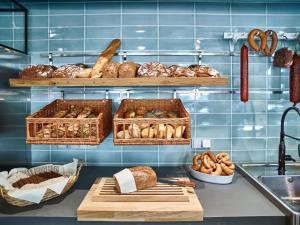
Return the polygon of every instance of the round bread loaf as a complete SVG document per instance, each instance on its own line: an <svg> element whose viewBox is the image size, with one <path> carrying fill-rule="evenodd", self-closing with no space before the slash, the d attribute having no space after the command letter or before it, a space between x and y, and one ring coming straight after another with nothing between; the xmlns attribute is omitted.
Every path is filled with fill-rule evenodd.
<svg viewBox="0 0 300 225"><path fill-rule="evenodd" d="M58 68L58 69L53 72L52 77L55 78L74 78L78 76L78 75L83 73L84 69L82 66L72 65L65 65Z"/></svg>
<svg viewBox="0 0 300 225"><path fill-rule="evenodd" d="M196 74L196 72L192 70L188 67L176 66L171 66L172 75L176 77L194 77Z"/></svg>
<svg viewBox="0 0 300 225"><path fill-rule="evenodd" d="M158 62L150 62L152 63L147 63L142 65L138 70L138 76L145 77L170 77L171 75L171 69L163 64L162 64Z"/></svg>
<svg viewBox="0 0 300 225"><path fill-rule="evenodd" d="M113 62L115 61L111 61L107 63L106 63L103 69L103 78L116 78L118 77L119 63Z"/></svg>
<svg viewBox="0 0 300 225"><path fill-rule="evenodd" d="M126 62L122 63L119 67L119 78L132 78L136 77L137 71L140 65L133 62Z"/></svg>
<svg viewBox="0 0 300 225"><path fill-rule="evenodd" d="M38 64L40 65L32 65L27 67L22 71L20 73L20 78L25 79L29 79L46 78L51 78L54 71L55 71L56 67L48 65Z"/></svg>

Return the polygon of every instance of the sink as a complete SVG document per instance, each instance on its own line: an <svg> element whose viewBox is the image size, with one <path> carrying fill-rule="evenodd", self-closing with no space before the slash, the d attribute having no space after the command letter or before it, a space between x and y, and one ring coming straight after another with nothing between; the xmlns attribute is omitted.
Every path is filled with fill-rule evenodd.
<svg viewBox="0 0 300 225"><path fill-rule="evenodd" d="M261 176L257 178L275 194L284 200L300 200L300 175L277 175L273 176Z"/></svg>
<svg viewBox="0 0 300 225"><path fill-rule="evenodd" d="M243 164L237 165L237 170L251 183L262 193L268 198L277 206L287 215L289 219L288 224L295 225L300 225L300 164L296 163L286 164L286 175L279 175L277 170L278 166L277 164L261 164Z"/></svg>

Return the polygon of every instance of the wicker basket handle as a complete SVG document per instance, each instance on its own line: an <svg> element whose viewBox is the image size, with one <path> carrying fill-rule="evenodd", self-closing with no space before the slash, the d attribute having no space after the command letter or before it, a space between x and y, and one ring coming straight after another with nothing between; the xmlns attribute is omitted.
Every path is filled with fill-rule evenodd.
<svg viewBox="0 0 300 225"><path fill-rule="evenodd" d="M3 194L4 187L0 185L0 193L2 198L4 198L4 192Z"/></svg>
<svg viewBox="0 0 300 225"><path fill-rule="evenodd" d="M83 166L85 164L83 160L80 160L79 163L78 170L77 168L76 175L74 176L78 177Z"/></svg>

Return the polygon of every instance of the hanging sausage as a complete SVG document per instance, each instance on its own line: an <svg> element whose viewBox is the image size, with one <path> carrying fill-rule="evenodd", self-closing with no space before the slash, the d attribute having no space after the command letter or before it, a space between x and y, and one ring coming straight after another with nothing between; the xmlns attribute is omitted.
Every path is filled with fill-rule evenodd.
<svg viewBox="0 0 300 225"><path fill-rule="evenodd" d="M290 101L294 103L295 104L299 102L300 102L300 56L299 56L295 53L293 57L293 63L290 68Z"/></svg>
<svg viewBox="0 0 300 225"><path fill-rule="evenodd" d="M243 102L247 102L248 100L248 48L245 44L241 47L240 58L240 100Z"/></svg>

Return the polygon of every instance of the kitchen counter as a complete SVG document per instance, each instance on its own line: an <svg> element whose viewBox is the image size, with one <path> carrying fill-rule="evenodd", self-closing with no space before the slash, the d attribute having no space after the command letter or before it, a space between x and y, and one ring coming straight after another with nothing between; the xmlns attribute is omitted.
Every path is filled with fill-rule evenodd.
<svg viewBox="0 0 300 225"><path fill-rule="evenodd" d="M223 224L248 225L253 224L258 225L262 224L283 225L287 222L285 215L244 178L237 171L233 183L228 185L218 185L205 183L197 181L196 193L204 209L204 221L200 223L204 225L217 224ZM115 225L123 223L111 222L78 222L76 218L76 210L91 186L97 177L106 176L110 176L123 168L118 167L86 167L82 169L79 180L69 192L61 197L49 201L41 205L24 207L16 207L8 205L2 198L0 201L0 225L28 224L33 225L54 225L65 225L78 224L82 225L91 224L111 224ZM186 175L186 171L184 167L160 167L155 169L159 177L181 177ZM131 222L128 224L156 224L158 223ZM200 222L178 222L178 224L197 224ZM163 224L175 224L173 222Z"/></svg>

